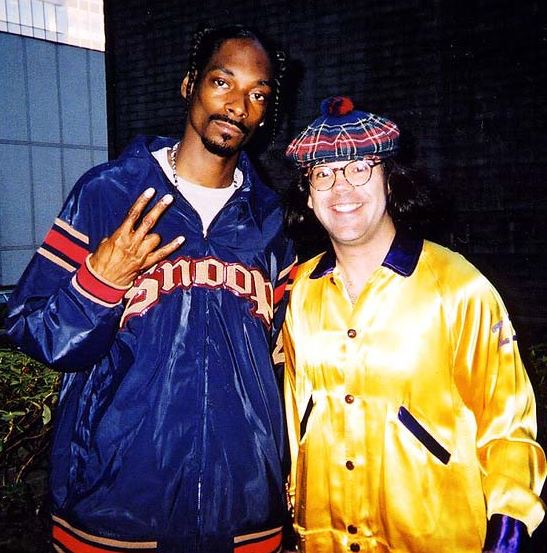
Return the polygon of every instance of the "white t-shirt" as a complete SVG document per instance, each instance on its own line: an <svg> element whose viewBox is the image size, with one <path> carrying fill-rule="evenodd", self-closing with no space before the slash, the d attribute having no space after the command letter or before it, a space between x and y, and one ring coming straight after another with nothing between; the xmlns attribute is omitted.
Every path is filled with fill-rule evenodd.
<svg viewBox="0 0 547 553"><path fill-rule="evenodd" d="M243 173L237 168L235 169L233 182L230 186L223 188L210 188L192 182L177 176L178 185L175 182L172 169L169 162L168 156L169 146L151 153L157 160L169 180L176 186L178 190L199 214L202 222L204 235L205 235L211 222L232 195L236 189L240 187L243 182Z"/></svg>

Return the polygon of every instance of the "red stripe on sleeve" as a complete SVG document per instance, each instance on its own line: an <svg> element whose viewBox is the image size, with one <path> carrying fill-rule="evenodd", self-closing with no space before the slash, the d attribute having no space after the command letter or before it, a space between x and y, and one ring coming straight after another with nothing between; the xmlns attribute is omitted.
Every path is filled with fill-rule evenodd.
<svg viewBox="0 0 547 553"><path fill-rule="evenodd" d="M85 261L78 270L76 274L77 283L83 290L106 303L117 304L123 297L127 291L128 287L122 288L115 287L100 279L92 273Z"/></svg>
<svg viewBox="0 0 547 553"><path fill-rule="evenodd" d="M83 247L75 244L69 239L54 229L51 229L45 237L44 243L54 248L68 257L72 260L80 265L82 264L87 256L90 252Z"/></svg>

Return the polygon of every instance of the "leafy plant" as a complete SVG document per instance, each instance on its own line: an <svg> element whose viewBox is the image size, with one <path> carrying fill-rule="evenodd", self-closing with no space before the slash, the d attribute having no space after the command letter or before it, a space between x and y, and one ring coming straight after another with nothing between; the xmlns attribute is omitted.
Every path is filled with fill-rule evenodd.
<svg viewBox="0 0 547 553"><path fill-rule="evenodd" d="M43 551L48 534L49 522L45 507L47 500L47 460L50 440L52 412L57 402L58 373L25 355L8 347L0 349L0 551L33 553Z"/></svg>

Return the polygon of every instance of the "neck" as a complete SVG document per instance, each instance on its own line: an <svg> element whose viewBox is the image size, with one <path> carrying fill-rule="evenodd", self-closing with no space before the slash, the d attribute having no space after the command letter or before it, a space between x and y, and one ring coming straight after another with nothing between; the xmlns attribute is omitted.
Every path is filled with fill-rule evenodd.
<svg viewBox="0 0 547 553"><path fill-rule="evenodd" d="M230 185L233 181L235 170L239 156L239 151L228 157L222 157L214 154L208 151L200 140L196 140L191 133L186 132L180 142L176 156L176 172L178 176L197 184L211 188L224 188Z"/></svg>
<svg viewBox="0 0 547 553"><path fill-rule="evenodd" d="M381 233L378 233L374 239L366 242L355 244L343 244L332 242L336 257L336 263L346 281L351 283L353 290L351 291L352 295L359 294L362 290L372 274L383 262L390 248L395 236L395 228L391 219L387 219L385 227Z"/></svg>

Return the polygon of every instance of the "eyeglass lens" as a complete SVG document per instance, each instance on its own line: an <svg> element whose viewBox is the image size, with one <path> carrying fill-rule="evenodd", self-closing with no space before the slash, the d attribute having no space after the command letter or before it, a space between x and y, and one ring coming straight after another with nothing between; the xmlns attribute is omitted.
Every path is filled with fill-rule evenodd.
<svg viewBox="0 0 547 553"><path fill-rule="evenodd" d="M354 186L360 186L366 184L370 178L373 165L364 160L355 160L350 162L343 167L339 168L332 168L326 165L320 165L313 168L310 175L310 182L315 189L320 190L328 190L334 185L336 178L336 173L342 170L345 180Z"/></svg>

